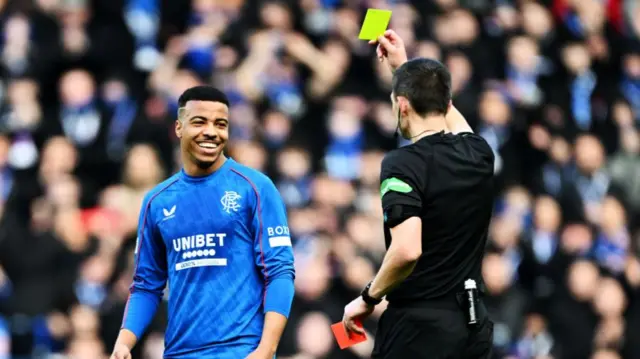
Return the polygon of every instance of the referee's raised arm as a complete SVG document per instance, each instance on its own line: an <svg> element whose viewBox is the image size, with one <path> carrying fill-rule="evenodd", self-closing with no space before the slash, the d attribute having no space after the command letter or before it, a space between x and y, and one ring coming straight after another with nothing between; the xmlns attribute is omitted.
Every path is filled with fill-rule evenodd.
<svg viewBox="0 0 640 359"><path fill-rule="evenodd" d="M464 133L473 133L473 130L466 120L464 116L452 104L450 107L449 112L446 114L445 119L447 125L451 132L455 134Z"/></svg>
<svg viewBox="0 0 640 359"><path fill-rule="evenodd" d="M396 69L408 61L405 46L403 41L394 30L387 30L384 35L377 40L373 40L368 43L373 44L377 44L376 54L380 62L385 62L392 73L395 73ZM445 117L446 123L450 131L455 134L466 132L474 133L472 129L464 117L451 102L451 107Z"/></svg>
<svg viewBox="0 0 640 359"><path fill-rule="evenodd" d="M384 230L387 252L380 269L373 280L364 288L360 296L346 306L343 321L348 331L363 332L355 323L368 316L386 296L388 306L379 321L372 358L489 358L492 344L493 325L480 298L484 287L481 275L481 266L493 204L493 153L484 139L474 133L462 114L451 103L451 74L445 66L436 60L419 58L408 61L402 39L390 29L376 41L378 58L388 65L393 74L391 100L399 134L412 143L388 153L382 163L380 179L380 193L384 215Z"/></svg>

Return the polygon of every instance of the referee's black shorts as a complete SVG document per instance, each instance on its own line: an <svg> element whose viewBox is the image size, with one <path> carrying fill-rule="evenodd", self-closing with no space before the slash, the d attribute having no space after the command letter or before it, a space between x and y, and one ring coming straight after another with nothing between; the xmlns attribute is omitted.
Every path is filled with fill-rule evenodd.
<svg viewBox="0 0 640 359"><path fill-rule="evenodd" d="M486 315L486 308L480 300L478 311L481 320L476 327L471 328L467 327L467 318L465 312L460 308L455 300L427 302L416 305L397 307L389 306L379 320L372 357L374 359L486 359L491 358L491 353L493 338L493 324Z"/></svg>

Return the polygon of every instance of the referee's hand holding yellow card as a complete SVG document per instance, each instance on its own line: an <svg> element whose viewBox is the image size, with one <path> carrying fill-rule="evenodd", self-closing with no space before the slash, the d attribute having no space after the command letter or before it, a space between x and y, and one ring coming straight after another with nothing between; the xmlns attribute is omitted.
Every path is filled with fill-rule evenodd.
<svg viewBox="0 0 640 359"><path fill-rule="evenodd" d="M403 41L395 31L391 30L386 30L383 34L376 39L368 41L372 45L378 44L377 50L376 50L379 61L382 62L386 59L389 67L393 71L399 67L408 60L405 46Z"/></svg>
<svg viewBox="0 0 640 359"><path fill-rule="evenodd" d="M389 66L393 72L394 70L407 61L407 57L404 42L396 32L387 28L389 24L392 13L390 10L372 9L368 9L359 34L359 39L364 40L368 40L371 45L378 44L377 51L377 56L380 62L383 62L386 57Z"/></svg>

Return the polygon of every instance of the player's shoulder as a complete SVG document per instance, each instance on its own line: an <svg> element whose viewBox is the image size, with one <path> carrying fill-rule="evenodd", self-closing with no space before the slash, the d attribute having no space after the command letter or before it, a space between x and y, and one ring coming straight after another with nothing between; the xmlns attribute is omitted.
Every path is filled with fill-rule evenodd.
<svg viewBox="0 0 640 359"><path fill-rule="evenodd" d="M166 179L155 186L146 193L144 198L144 202L147 203L160 200L163 194L167 194L171 189L177 183L180 178L180 173L178 172L171 176Z"/></svg>
<svg viewBox="0 0 640 359"><path fill-rule="evenodd" d="M232 166L232 170L235 174L239 176L249 185L253 187L259 191L266 187L270 188L275 185L273 182L267 175L260 171L237 162L233 160Z"/></svg>

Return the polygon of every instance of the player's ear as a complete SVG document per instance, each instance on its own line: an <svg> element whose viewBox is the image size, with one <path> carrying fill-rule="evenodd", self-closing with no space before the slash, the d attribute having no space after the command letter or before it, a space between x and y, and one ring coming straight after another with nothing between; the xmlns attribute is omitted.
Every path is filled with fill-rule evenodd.
<svg viewBox="0 0 640 359"><path fill-rule="evenodd" d="M182 132L183 126L182 121L179 117L178 120L175 121L175 133L178 139L182 137Z"/></svg>

